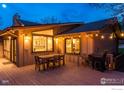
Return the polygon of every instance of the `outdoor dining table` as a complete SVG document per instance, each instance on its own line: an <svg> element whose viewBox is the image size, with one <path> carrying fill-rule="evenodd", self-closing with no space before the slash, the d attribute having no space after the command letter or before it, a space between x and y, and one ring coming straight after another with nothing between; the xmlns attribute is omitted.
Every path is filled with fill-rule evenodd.
<svg viewBox="0 0 124 93"><path fill-rule="evenodd" d="M50 54L46 55L39 55L38 57L46 63L47 63L47 67L50 67L48 66L51 61L53 64L56 60L55 59L55 57L60 57L60 62L62 60L63 61L63 65L65 65L64 56L64 54ZM52 61L49 59L54 59Z"/></svg>
<svg viewBox="0 0 124 93"><path fill-rule="evenodd" d="M54 58L55 56L59 56L63 57L63 61L64 59L64 54L49 54L47 55L40 55L39 58L41 59L45 59L46 57L46 59L50 58Z"/></svg>

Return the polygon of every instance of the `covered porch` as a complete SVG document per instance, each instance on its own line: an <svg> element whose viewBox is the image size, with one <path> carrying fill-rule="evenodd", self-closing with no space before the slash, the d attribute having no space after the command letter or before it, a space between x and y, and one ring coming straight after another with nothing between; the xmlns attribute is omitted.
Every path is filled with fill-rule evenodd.
<svg viewBox="0 0 124 93"><path fill-rule="evenodd" d="M1 48L0 53L1 51L1 56L0 58L2 58L2 57L8 59L6 60L11 60L9 61L17 65L17 46L18 48L17 41L17 34L12 33L12 31L9 32L7 31L1 34L0 35L1 40L0 43Z"/></svg>

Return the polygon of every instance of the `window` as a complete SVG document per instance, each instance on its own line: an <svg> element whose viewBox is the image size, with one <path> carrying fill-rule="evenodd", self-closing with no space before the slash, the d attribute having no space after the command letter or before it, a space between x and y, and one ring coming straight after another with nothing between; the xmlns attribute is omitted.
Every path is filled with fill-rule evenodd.
<svg viewBox="0 0 124 93"><path fill-rule="evenodd" d="M52 38L53 34L53 29L46 29L48 30L36 31L32 32L33 40L33 52L42 52L49 51L53 51L53 36Z"/></svg>
<svg viewBox="0 0 124 93"><path fill-rule="evenodd" d="M66 53L72 53L72 43L71 39L66 39Z"/></svg>
<svg viewBox="0 0 124 93"><path fill-rule="evenodd" d="M53 38L48 36L33 36L33 52L47 51L52 51L53 49Z"/></svg>
<svg viewBox="0 0 124 93"><path fill-rule="evenodd" d="M48 43L48 51L52 51L53 49L53 38L51 37L47 37Z"/></svg>
<svg viewBox="0 0 124 93"><path fill-rule="evenodd" d="M81 53L80 52L80 39L78 38L74 39L73 40L73 52L77 54Z"/></svg>
<svg viewBox="0 0 124 93"><path fill-rule="evenodd" d="M72 38L74 39L69 38L71 39L66 39L66 53L68 53L79 54L80 52L80 38Z"/></svg>
<svg viewBox="0 0 124 93"><path fill-rule="evenodd" d="M48 29L46 30L38 31L34 31L33 34L42 35L51 35L52 37L53 33L53 29Z"/></svg>

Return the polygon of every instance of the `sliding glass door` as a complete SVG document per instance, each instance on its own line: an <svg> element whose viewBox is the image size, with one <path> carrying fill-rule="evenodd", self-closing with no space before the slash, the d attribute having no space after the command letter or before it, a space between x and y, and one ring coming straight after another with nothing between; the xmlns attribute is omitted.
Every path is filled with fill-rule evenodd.
<svg viewBox="0 0 124 93"><path fill-rule="evenodd" d="M10 43L11 43L9 39L5 39L4 42L4 57L10 60Z"/></svg>
<svg viewBox="0 0 124 93"><path fill-rule="evenodd" d="M4 42L4 57L10 60L10 61L15 63L16 61L16 39L5 39Z"/></svg>

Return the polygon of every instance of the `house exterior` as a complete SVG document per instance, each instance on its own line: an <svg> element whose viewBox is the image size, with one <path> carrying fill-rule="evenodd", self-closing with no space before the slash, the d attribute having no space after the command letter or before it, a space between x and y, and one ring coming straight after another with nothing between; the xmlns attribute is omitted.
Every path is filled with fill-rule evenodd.
<svg viewBox="0 0 124 93"><path fill-rule="evenodd" d="M3 57L3 40L1 36L0 39L0 58ZM2 31L0 29L0 34L2 34Z"/></svg>
<svg viewBox="0 0 124 93"><path fill-rule="evenodd" d="M26 21L21 19L17 14L13 18L13 26L10 27L5 29L0 35L2 41L1 46L2 56L7 58L18 66L23 66L31 64L35 63L34 62L34 55L42 55L56 53L61 53L65 55L65 61L68 62L75 62L79 61L79 56L84 54L89 55L87 54L97 53L101 53L105 50L107 50L111 52L117 52L118 50L118 36L120 32L118 22L116 18L112 18L89 23L85 24L81 23L70 23L50 24L41 24L33 22Z"/></svg>

